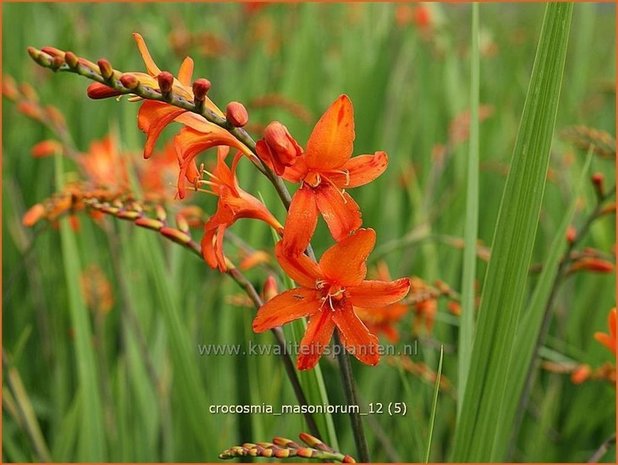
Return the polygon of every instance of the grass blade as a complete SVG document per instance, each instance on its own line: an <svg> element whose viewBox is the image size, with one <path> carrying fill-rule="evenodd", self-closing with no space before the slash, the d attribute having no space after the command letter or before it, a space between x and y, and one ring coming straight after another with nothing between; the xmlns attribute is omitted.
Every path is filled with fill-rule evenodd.
<svg viewBox="0 0 618 465"><path fill-rule="evenodd" d="M441 345L440 350L440 355L436 377L432 407L430 422L429 433L427 442L427 446L425 459L425 463L429 463L430 459L432 439L434 430L437 407L438 403L438 399L440 388L442 369L444 351L444 347L445 346Z"/></svg>
<svg viewBox="0 0 618 465"><path fill-rule="evenodd" d="M518 356L511 359L511 365L509 369L510 383L507 384L505 398L512 400L506 404L502 417L497 426L502 431L497 435L506 439L497 447L501 446L500 454L505 453L506 440L509 435L514 436L513 425L518 425L514 420L518 409L525 385L527 375L536 354L536 346L543 323L545 312L550 299L554 282L559 272L560 260L567 245L565 238L567 229L571 223L576 209L578 199L589 176L588 172L593 152L589 152L580 180L573 194L573 198L551 244L547 258L544 263L542 271L529 304L516 333L516 346L518 350Z"/></svg>
<svg viewBox="0 0 618 465"><path fill-rule="evenodd" d="M479 103L479 85L480 63L479 38L479 3L473 3L472 10L471 82L470 89L470 137L467 173L466 213L464 240L462 283L462 310L459 334L458 357L458 381L460 388L458 392L458 416L461 412L470 363L474 334L475 288L476 264L477 257L476 253L478 230L479 204L479 121L478 117Z"/></svg>
<svg viewBox="0 0 618 465"><path fill-rule="evenodd" d="M510 381L508 370L511 358L515 350L515 337L520 311L526 292L526 280L534 243L547 174L551 144L560 93L573 5L568 3L549 3L547 7L510 169L503 194L484 286L472 354L475 363L471 365L455 436L453 455L454 461L499 461L499 444L508 439L499 435L502 430L495 428L496 420L501 417L507 385Z"/></svg>
<svg viewBox="0 0 618 465"><path fill-rule="evenodd" d="M92 332L88 310L85 305L78 282L81 271L80 257L75 235L71 228L68 218L61 218L60 225L61 246L71 322L75 332L76 358L78 385L81 391L81 424L76 459L87 461L105 461L106 451L103 418L96 359L92 342ZM56 184L60 188L64 185L63 162L61 155L55 155L55 166Z"/></svg>

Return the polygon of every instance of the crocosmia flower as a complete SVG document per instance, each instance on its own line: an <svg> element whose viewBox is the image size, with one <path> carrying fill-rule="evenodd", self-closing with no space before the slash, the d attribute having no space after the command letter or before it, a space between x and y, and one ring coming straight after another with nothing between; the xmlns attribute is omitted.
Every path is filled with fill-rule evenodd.
<svg viewBox="0 0 618 465"><path fill-rule="evenodd" d="M353 142L355 137L353 107L349 98L342 94L329 108L316 124L309 138L305 152L296 158L295 163L284 170L283 177L292 182L301 183L300 187L293 196L285 226L283 242L283 248L290 253L299 253L306 248L316 227L318 212L322 215L334 239L339 242L362 225L360 208L345 189L361 186L372 181L385 171L388 161L387 153L379 151L372 155L363 155L352 158Z"/></svg>
<svg viewBox="0 0 618 465"><path fill-rule="evenodd" d="M280 240L275 249L277 259L284 270L299 286L278 295L263 305L259 310L253 324L254 331L259 333L303 317L310 317L307 330L301 342L297 365L300 370L314 368L331 338L336 327L346 349L362 362L369 365L378 364L380 356L377 337L372 335L354 311L355 306L367 309L384 307L400 300L408 293L410 285L407 278L390 281L366 280L366 261L375 244L375 232L371 229L360 229L328 249L317 263L304 254L289 255Z"/></svg>
<svg viewBox="0 0 618 465"><path fill-rule="evenodd" d="M234 158L230 169L225 162L229 149L225 147L219 147L216 166L212 173L206 173L211 180L201 180L198 184L209 186L210 192L219 198L216 212L206 223L204 227L204 235L201 242L203 258L213 268L217 268L224 273L227 269L225 257L223 253L223 242L225 230L240 218L251 218L264 221L279 232L282 230L282 226L261 201L240 188L235 174L237 166L242 154L238 153Z"/></svg>

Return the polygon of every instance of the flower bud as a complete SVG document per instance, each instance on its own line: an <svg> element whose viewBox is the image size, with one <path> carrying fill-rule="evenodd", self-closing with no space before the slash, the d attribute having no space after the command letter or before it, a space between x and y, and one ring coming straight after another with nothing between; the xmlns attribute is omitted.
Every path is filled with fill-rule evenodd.
<svg viewBox="0 0 618 465"><path fill-rule="evenodd" d="M24 215L22 219L22 224L27 227L31 227L35 225L38 221L44 217L46 212L45 207L39 203L31 207Z"/></svg>
<svg viewBox="0 0 618 465"><path fill-rule="evenodd" d="M19 94L15 80L10 76L6 75L2 77L2 93L8 100L14 101L18 98Z"/></svg>
<svg viewBox="0 0 618 465"><path fill-rule="evenodd" d="M577 231L575 227L571 226L569 226L566 232L566 239L569 244L573 243L575 240L577 236Z"/></svg>
<svg viewBox="0 0 618 465"><path fill-rule="evenodd" d="M226 119L232 126L237 127L242 127L246 125L248 121L248 113L244 105L238 102L233 101L229 103L226 108Z"/></svg>
<svg viewBox="0 0 618 465"><path fill-rule="evenodd" d="M56 70L60 68L64 63L64 57L58 56L54 57L53 56L51 63L51 68L54 70Z"/></svg>
<svg viewBox="0 0 618 465"><path fill-rule="evenodd" d="M65 54L65 61L69 67L74 68L78 66L79 62L79 58L73 52L67 51Z"/></svg>
<svg viewBox="0 0 618 465"><path fill-rule="evenodd" d="M277 174L281 175L287 166L292 166L295 162L297 157L301 155L303 151L300 146L290 134L286 127L279 122L275 121L269 124L264 131L264 137L256 145L256 150L258 155L263 161L272 166Z"/></svg>
<svg viewBox="0 0 618 465"><path fill-rule="evenodd" d="M107 60L103 58L99 60L98 59L97 64L99 68L101 76L105 79L108 80L113 76L113 69L111 63Z"/></svg>
<svg viewBox="0 0 618 465"><path fill-rule="evenodd" d="M33 157L38 158L50 156L62 152L62 146L59 142L55 140L49 139L38 143L33 147L31 152Z"/></svg>
<svg viewBox="0 0 618 465"><path fill-rule="evenodd" d="M589 365L583 364L576 367L571 374L571 380L573 384L580 384L589 379L591 373L591 369Z"/></svg>
<svg viewBox="0 0 618 465"><path fill-rule="evenodd" d="M209 80L202 78L200 78L193 82L193 90L195 101L198 102L204 101L207 94L211 87L211 84Z"/></svg>
<svg viewBox="0 0 618 465"><path fill-rule="evenodd" d="M271 273L266 280L264 284L263 291L262 293L264 302L267 302L273 298L279 293L277 283L275 278Z"/></svg>
<svg viewBox="0 0 618 465"><path fill-rule="evenodd" d="M592 175L591 180L594 186L596 192L598 196L602 197L604 194L604 176L602 173L598 172Z"/></svg>
<svg viewBox="0 0 618 465"><path fill-rule="evenodd" d="M111 97L115 97L121 95L121 92L99 82L96 82L88 86L87 90L87 94L89 98L94 99L103 99Z"/></svg>
<svg viewBox="0 0 618 465"><path fill-rule="evenodd" d="M41 48L41 52L42 52L52 57L60 57L64 59L65 52L57 48L50 46L46 46Z"/></svg>
<svg viewBox="0 0 618 465"><path fill-rule="evenodd" d="M165 98L169 98L171 95L174 79L173 75L166 71L164 71L158 74L157 79L161 93Z"/></svg>
<svg viewBox="0 0 618 465"><path fill-rule="evenodd" d="M124 87L130 90L135 90L139 85L139 79L135 76L134 75L129 73L121 74L120 81Z"/></svg>

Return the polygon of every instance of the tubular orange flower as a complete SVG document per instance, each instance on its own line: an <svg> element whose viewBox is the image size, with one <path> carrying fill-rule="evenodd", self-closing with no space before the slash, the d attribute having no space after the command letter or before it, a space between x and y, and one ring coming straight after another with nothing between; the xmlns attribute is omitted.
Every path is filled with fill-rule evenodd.
<svg viewBox="0 0 618 465"><path fill-rule="evenodd" d="M298 283L299 287L283 292L262 306L253 322L253 330L259 333L302 317L309 316L307 331L302 339L297 366L302 370L313 368L317 363L336 326L347 350L363 363L374 365L379 362L378 340L367 328L355 313L354 306L365 308L385 307L399 301L408 293L410 285L407 277L393 281L366 280L366 261L375 244L375 232L371 229L360 229L328 249L317 263L305 255L291 255L286 252L282 240L277 244L275 250L278 261L289 276Z"/></svg>
<svg viewBox="0 0 618 465"><path fill-rule="evenodd" d="M616 307L615 307L609 311L608 322L609 334L598 332L594 333L594 338L600 343L607 347L615 356L617 352L617 343L616 339L617 333L617 314Z"/></svg>
<svg viewBox="0 0 618 465"><path fill-rule="evenodd" d="M265 222L281 233L283 227L260 201L240 188L235 174L237 166L242 154L238 153L233 160L231 168L226 165L225 159L229 151L228 147L220 147L217 156L217 164L212 173L205 172L212 180L202 180L197 183L201 185L206 185L210 187L210 192L219 198L216 212L206 223L204 227L204 235L201 242L203 258L213 268L217 268L224 273L227 269L226 261L223 251L223 241L225 230L240 218L251 218L260 220Z"/></svg>
<svg viewBox="0 0 618 465"><path fill-rule="evenodd" d="M391 343L395 343L399 341L399 333L395 325L408 312L408 306L398 302L383 307L369 308L355 307L356 313L366 325L370 332L376 334L383 333ZM379 262L377 272L377 278L382 281L390 281L391 277L385 262Z"/></svg>
<svg viewBox="0 0 618 465"><path fill-rule="evenodd" d="M363 155L351 158L355 135L352 103L346 95L341 95L329 108L319 120L309 138L305 153L296 157L295 163L284 170L283 177L292 182L300 182L301 186L293 196L286 222L283 243L284 248L288 253L298 254L306 248L317 225L317 213L321 213L334 239L339 242L362 225L361 214L357 204L344 189L361 186L373 180L383 173L387 166L388 159L386 152L377 152L373 155Z"/></svg>
<svg viewBox="0 0 618 465"><path fill-rule="evenodd" d="M221 146L236 148L243 154L251 158L253 155L249 149L226 130L207 121L194 113L185 113L177 116L175 120L185 125L174 138L180 171L178 181L178 194L181 199L185 197L185 180L195 184L199 176L195 160L198 154L210 148ZM152 104L168 106L168 105L150 101L143 104L140 113L144 107L150 108Z"/></svg>

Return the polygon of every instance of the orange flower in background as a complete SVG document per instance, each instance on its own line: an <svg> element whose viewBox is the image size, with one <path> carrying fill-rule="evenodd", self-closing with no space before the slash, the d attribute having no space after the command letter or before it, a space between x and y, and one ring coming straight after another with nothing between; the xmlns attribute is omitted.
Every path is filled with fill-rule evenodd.
<svg viewBox="0 0 618 465"><path fill-rule="evenodd" d="M120 153L117 142L114 136L110 135L99 141L95 141L91 143L88 151L80 156L77 160L79 164L83 169L89 180L91 181L98 187L121 190L127 188L128 184L127 157Z"/></svg>
<svg viewBox="0 0 618 465"><path fill-rule="evenodd" d="M615 307L609 311L608 322L609 334L598 332L594 333L594 338L600 343L607 347L616 357L617 349L616 341L617 329L617 312Z"/></svg>
<svg viewBox="0 0 618 465"><path fill-rule="evenodd" d="M316 227L318 212L322 215L334 239L339 242L362 225L360 208L344 189L361 186L372 181L385 171L388 161L386 152L377 152L373 155L360 155L352 158L353 142L355 137L353 107L349 98L342 94L329 108L318 121L308 140L306 150L302 155L296 156L294 164L286 168L282 177L288 181L300 183L300 187L293 196L285 226L283 247L287 252L297 254L305 250Z"/></svg>
<svg viewBox="0 0 618 465"><path fill-rule="evenodd" d="M408 306L398 302L383 307L369 308L355 307L356 313L366 325L370 332L374 334L383 333L391 343L395 343L399 341L399 332L395 326L408 311ZM382 281L391 281L391 277L385 262L379 262L377 270L377 278Z"/></svg>
<svg viewBox="0 0 618 465"><path fill-rule="evenodd" d="M347 350L363 363L374 365L379 362L378 340L367 328L355 313L354 306L368 309L388 306L402 299L409 291L409 280L404 278L393 281L366 280L366 261L375 244L375 232L371 229L360 229L328 249L317 263L305 255L289 255L281 240L275 248L277 258L282 268L300 286L280 294L261 306L253 323L253 330L258 333L280 326L302 317L309 316L307 330L302 340L297 365L302 370L313 368L330 340L336 326Z"/></svg>
<svg viewBox="0 0 618 465"><path fill-rule="evenodd" d="M212 173L206 173L211 177L209 181L203 180L199 181L199 185L206 185L210 187L210 192L219 198L216 212L206 223L204 227L204 235L201 242L203 258L213 268L217 268L224 273L227 269L226 261L223 251L223 242L225 230L240 218L251 218L260 220L265 222L281 233L283 227L268 210L264 204L257 199L240 188L236 176L236 168L243 154L239 153L234 157L231 168L226 165L225 160L230 150L226 147L220 147L217 156L217 163Z"/></svg>
<svg viewBox="0 0 618 465"><path fill-rule="evenodd" d="M173 198L176 190L172 187L177 181L179 170L175 145L171 142L168 142L163 149L156 153L152 160L148 163L142 163L138 164L140 185L146 200L163 200Z"/></svg>
<svg viewBox="0 0 618 465"><path fill-rule="evenodd" d="M427 333L431 333L437 311L437 296L434 290L423 279L416 277L412 277L411 282L411 295L415 297L414 312L416 317L413 324L413 329L415 333L419 332L420 325L423 324Z"/></svg>

